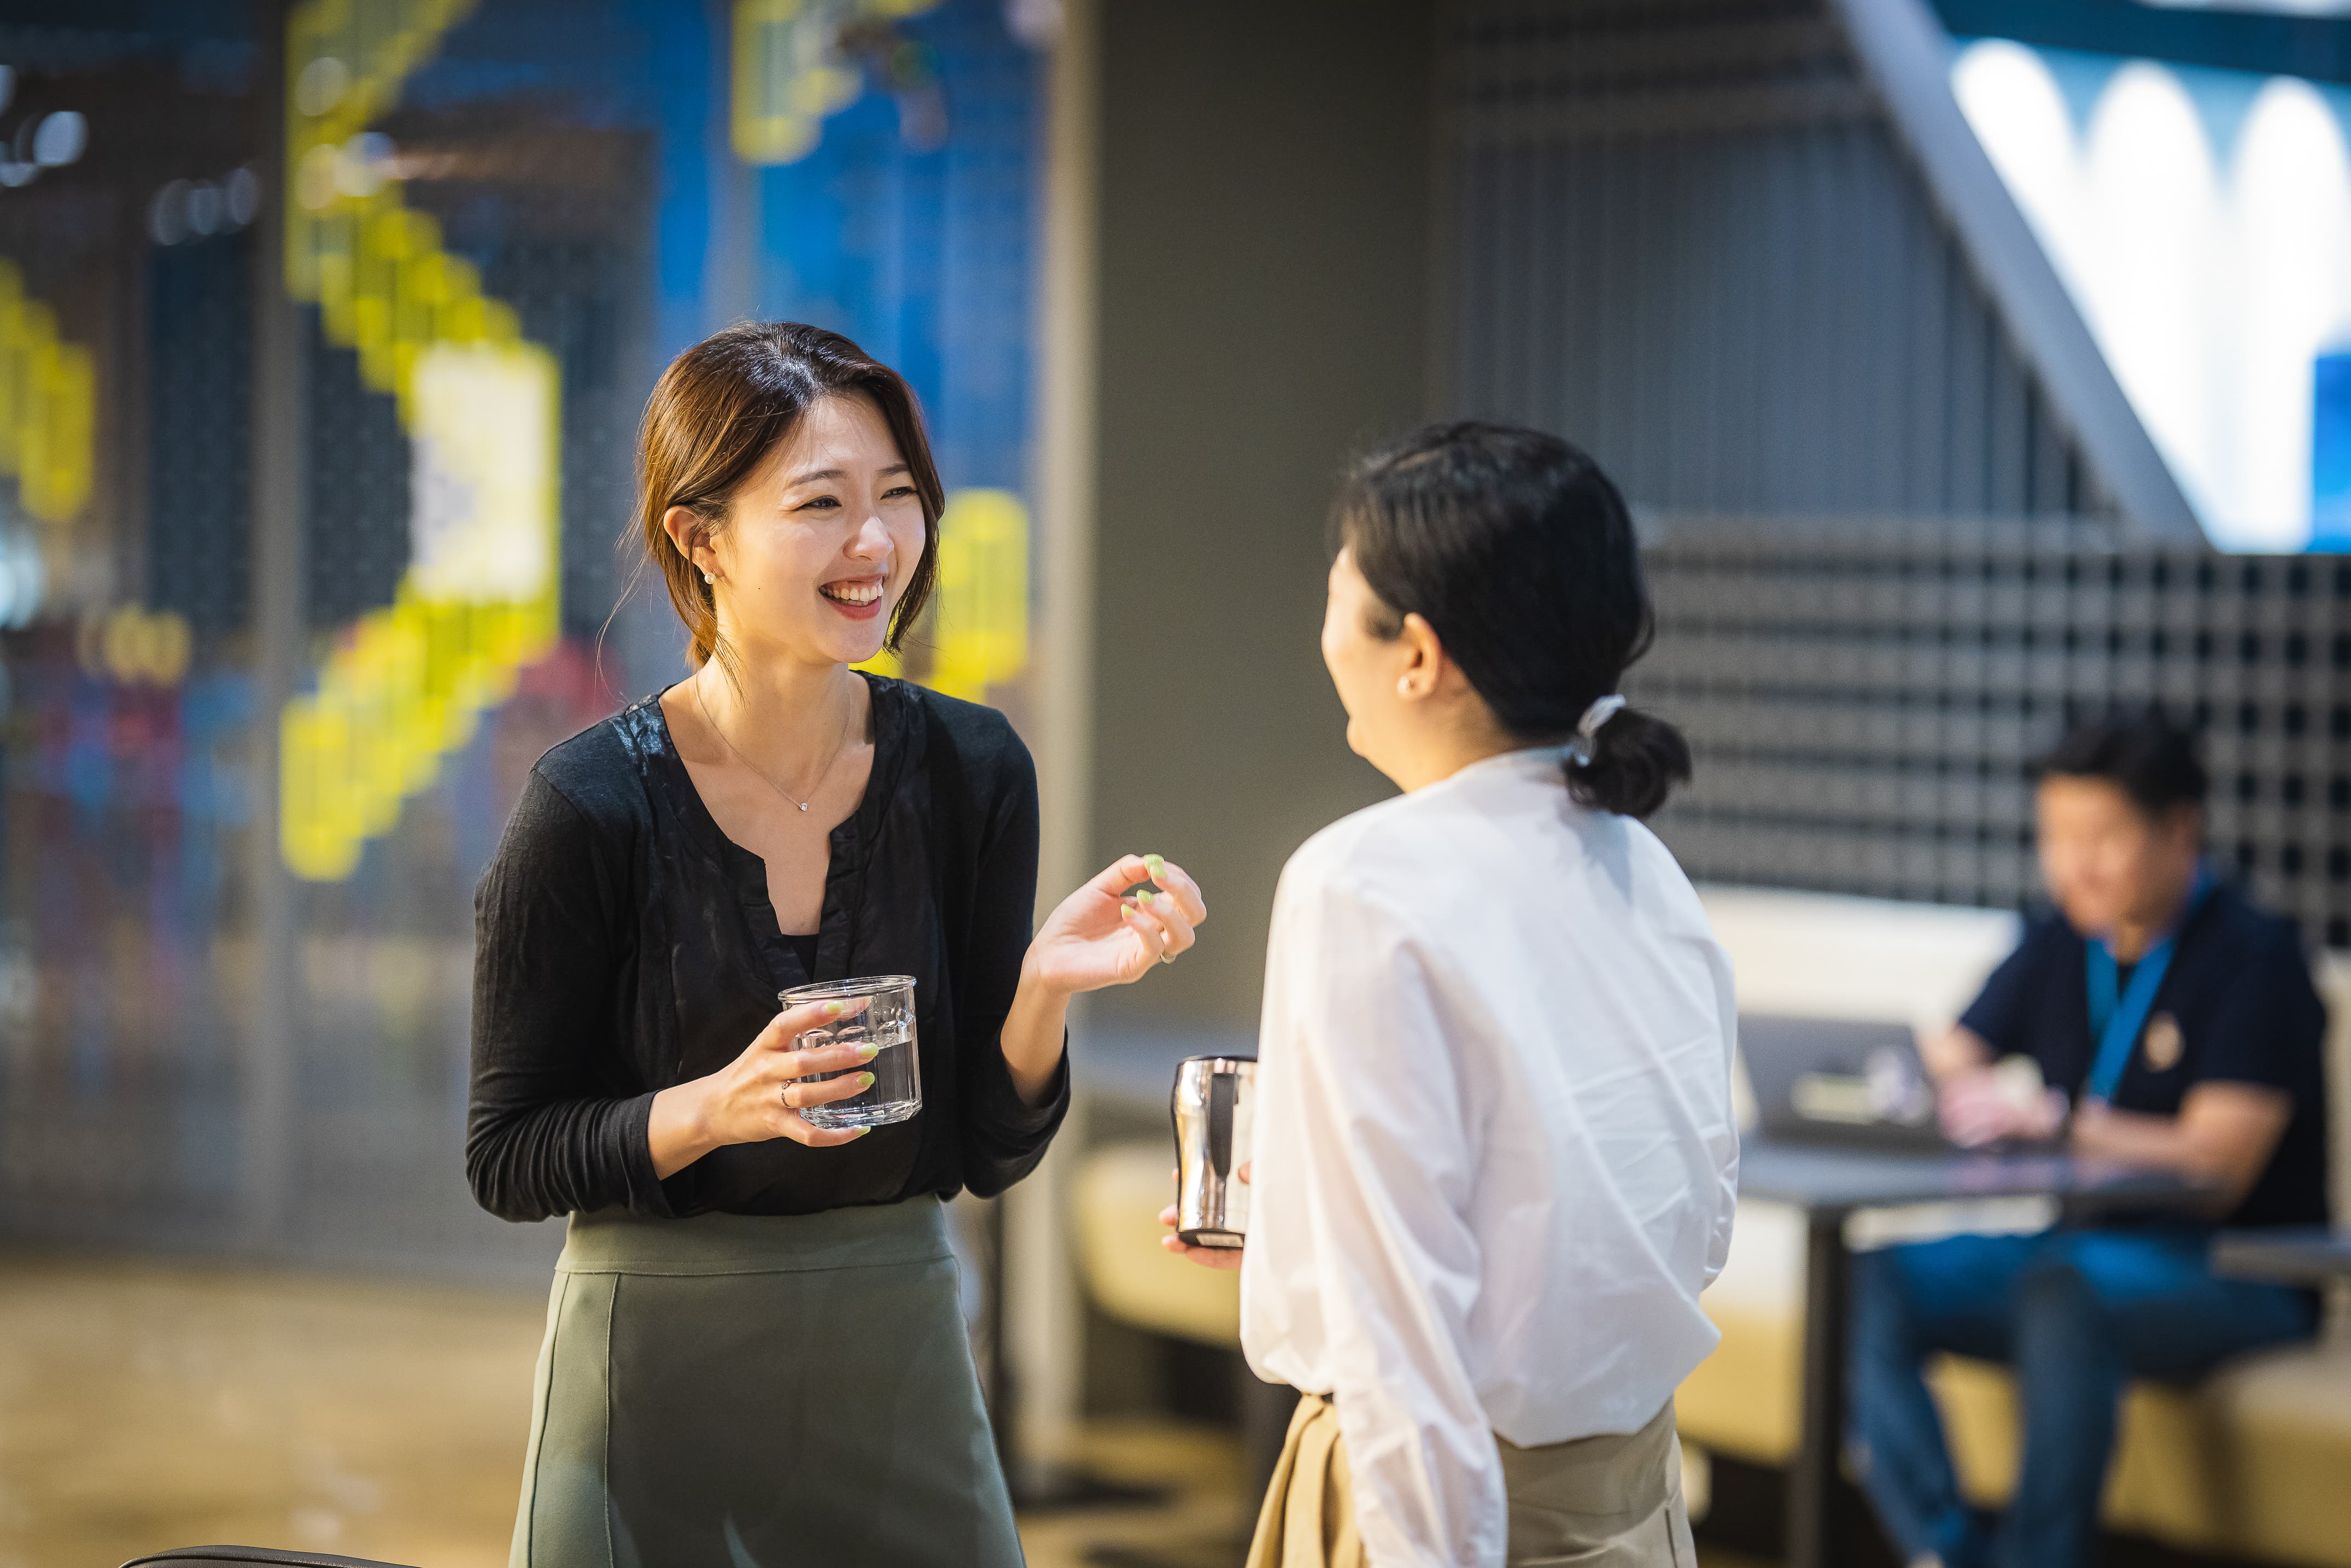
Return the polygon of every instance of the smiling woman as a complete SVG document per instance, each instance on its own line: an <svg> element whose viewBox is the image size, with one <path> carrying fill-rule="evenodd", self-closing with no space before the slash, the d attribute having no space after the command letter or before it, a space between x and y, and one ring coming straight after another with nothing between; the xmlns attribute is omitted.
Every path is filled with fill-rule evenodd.
<svg viewBox="0 0 2351 1568"><path fill-rule="evenodd" d="M642 429L642 523L648 559L663 571L670 596L693 637L693 663L733 657L719 612L717 542L734 515L751 522L747 549L762 567L789 570L791 564L863 566L841 580L880 599L891 585L887 565L875 570L877 540L856 539L847 559L838 557L841 538L820 534L815 526L850 517L850 487L883 504L857 516L880 521L894 564L904 564L893 613L862 657L897 644L923 610L935 581L937 525L946 499L913 393L902 378L837 334L796 323L745 324L719 333L679 358L654 391ZM756 590L779 585L756 568L727 580Z"/></svg>
<svg viewBox="0 0 2351 1568"><path fill-rule="evenodd" d="M640 439L643 542L692 636L693 674L551 750L536 767L478 896L474 1084L466 1163L482 1205L513 1220L571 1215L548 1328L513 1560L516 1564L728 1562L1010 1567L1020 1554L963 1331L940 1198L999 1193L1039 1162L1068 1103L1064 1017L1072 994L1133 981L1187 950L1207 911L1190 877L1158 856L1126 855L1062 902L1031 937L1040 826L1034 769L1019 738L998 712L854 669L904 636L934 581L943 492L913 395L900 377L833 332L780 322L736 326L680 356L650 399ZM778 1009L778 993L810 982L883 976L911 979L920 1113L884 1126L817 1127L803 1112L865 1091L876 1045L799 1046L841 1002Z"/></svg>

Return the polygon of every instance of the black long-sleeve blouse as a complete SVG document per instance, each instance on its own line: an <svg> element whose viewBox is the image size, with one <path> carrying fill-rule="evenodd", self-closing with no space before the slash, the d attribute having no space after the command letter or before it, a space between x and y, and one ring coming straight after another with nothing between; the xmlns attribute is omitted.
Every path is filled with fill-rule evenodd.
<svg viewBox="0 0 2351 1568"><path fill-rule="evenodd" d="M862 801L833 832L812 976L780 931L767 890L765 862L722 834L676 753L657 697L650 697L549 750L535 768L475 896L477 929L466 1168L482 1207L512 1221L615 1207L658 1217L702 1213L798 1214L959 1190L996 1195L1035 1167L1068 1107L1067 1058L1044 1104L1028 1107L1014 1086L999 1044L1031 932L1040 824L1033 763L1002 715L897 681L870 677L875 751ZM653 1095L733 1061L778 1010L778 991L813 980L876 974L914 976L923 1111L846 1145L814 1149L786 1139L719 1148L664 1181L654 1176L648 1136Z"/></svg>

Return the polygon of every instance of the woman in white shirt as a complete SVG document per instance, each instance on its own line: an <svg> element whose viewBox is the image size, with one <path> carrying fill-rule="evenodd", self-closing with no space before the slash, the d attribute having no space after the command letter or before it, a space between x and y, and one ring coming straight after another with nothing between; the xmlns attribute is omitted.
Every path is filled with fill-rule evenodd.
<svg viewBox="0 0 2351 1568"><path fill-rule="evenodd" d="M1457 423L1428 430L1361 464L1337 500L1322 653L1348 715L1347 741L1405 792L1322 831L1290 859L1277 894L1262 1014L1249 1239L1241 1258L1166 1244L1207 1265L1242 1269L1243 1343L1255 1371L1304 1393L1251 1550L1250 1567L1692 1563L1670 1396L1719 1338L1698 1305L1729 1246L1738 1155L1729 1079L1736 1019L1730 971L1687 880L1641 822L1690 768L1680 735L1615 695L1621 672L1646 648L1653 623L1632 526L1614 486L1574 446L1532 431Z"/></svg>

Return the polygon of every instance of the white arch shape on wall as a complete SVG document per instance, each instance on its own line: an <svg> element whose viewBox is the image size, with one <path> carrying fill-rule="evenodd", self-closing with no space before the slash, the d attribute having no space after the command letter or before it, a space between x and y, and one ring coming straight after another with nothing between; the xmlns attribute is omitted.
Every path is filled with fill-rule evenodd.
<svg viewBox="0 0 2351 1568"><path fill-rule="evenodd" d="M1986 40L1963 50L1951 69L1954 94L1993 164L2069 286L2085 265L2083 178L2074 126L2057 81L2041 57L2032 49L2008 40Z"/></svg>
<svg viewBox="0 0 2351 1568"><path fill-rule="evenodd" d="M1954 98L2079 309L2112 372L2215 544L2238 550L2298 550L2311 539L2313 358L2351 335L2351 158L2337 111L2307 81L2271 78L2255 92L2224 169L2195 94L2178 71L2147 61L2126 62L2108 80L2078 133L2050 68L2035 50L2006 40L1983 40L1961 49L1950 67Z"/></svg>
<svg viewBox="0 0 2351 1568"><path fill-rule="evenodd" d="M2192 101L2170 70L2134 61L2116 72L2092 113L2083 158L2086 270L2081 302L2107 359L2193 505L2216 534L2235 535L2235 507L2215 484L2219 467L2215 426L2227 362L2220 251L2227 219L2210 146Z"/></svg>
<svg viewBox="0 0 2351 1568"><path fill-rule="evenodd" d="M2236 302L2237 392L2230 405L2222 482L2238 503L2237 530L2246 540L2278 549L2299 549L2312 535L2313 366L2318 352L2339 344L2351 320L2351 162L2339 122L2318 93L2304 81L2275 78L2261 89L2241 130L2231 163L2233 223L2232 295Z"/></svg>

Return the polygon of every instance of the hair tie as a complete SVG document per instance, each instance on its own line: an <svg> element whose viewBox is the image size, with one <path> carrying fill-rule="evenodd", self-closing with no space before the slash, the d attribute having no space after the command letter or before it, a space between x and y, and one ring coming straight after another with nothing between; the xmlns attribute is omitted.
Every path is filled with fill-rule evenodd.
<svg viewBox="0 0 2351 1568"><path fill-rule="evenodd" d="M1574 737L1569 744L1570 756L1579 766L1589 766L1593 760L1594 748L1600 730L1628 705L1625 697L1619 694L1611 694L1598 698L1589 706L1577 724Z"/></svg>

